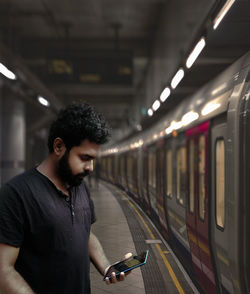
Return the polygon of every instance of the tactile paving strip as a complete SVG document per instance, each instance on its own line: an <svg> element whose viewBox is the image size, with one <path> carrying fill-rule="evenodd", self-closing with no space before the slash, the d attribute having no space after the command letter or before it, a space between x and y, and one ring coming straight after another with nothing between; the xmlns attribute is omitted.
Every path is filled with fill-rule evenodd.
<svg viewBox="0 0 250 294"><path fill-rule="evenodd" d="M149 256L146 265L141 267L141 270L144 282L145 290L147 294L165 294L167 293L161 272L156 261L156 258L153 251L151 248L150 244L146 244L147 237L142 229L137 216L135 212L131 208L128 202L125 202L122 198L122 196L108 185L106 186L112 193L116 198L122 209L127 219L128 225L130 229L136 250L138 254L143 251L149 250Z"/></svg>

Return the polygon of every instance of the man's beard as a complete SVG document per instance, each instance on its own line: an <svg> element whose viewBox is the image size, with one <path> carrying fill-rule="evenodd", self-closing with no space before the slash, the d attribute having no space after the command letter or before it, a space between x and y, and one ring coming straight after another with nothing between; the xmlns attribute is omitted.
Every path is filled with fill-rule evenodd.
<svg viewBox="0 0 250 294"><path fill-rule="evenodd" d="M58 174L60 178L63 182L67 184L71 187L75 186L79 186L82 183L83 177L89 175L89 170L86 170L85 172L74 175L71 168L70 167L68 159L69 157L69 151L66 150L64 155L63 156L59 161L58 166Z"/></svg>

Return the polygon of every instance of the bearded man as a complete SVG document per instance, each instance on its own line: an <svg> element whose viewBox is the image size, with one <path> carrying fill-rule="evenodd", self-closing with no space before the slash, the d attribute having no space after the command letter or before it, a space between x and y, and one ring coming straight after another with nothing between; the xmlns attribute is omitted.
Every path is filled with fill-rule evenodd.
<svg viewBox="0 0 250 294"><path fill-rule="evenodd" d="M83 179L93 168L93 160L97 157L101 144L106 143L109 136L109 129L104 119L90 105L83 103L73 103L60 112L57 118L51 125L48 138L49 154L41 164L30 170L12 179L1 188L0 193L0 294L86 294L90 293L90 285L89 272L91 260L103 276L109 268L110 264L103 251L101 244L91 231L91 225L95 220L94 207ZM111 280L106 278L107 284L120 280L124 280L124 272L117 279L114 273Z"/></svg>

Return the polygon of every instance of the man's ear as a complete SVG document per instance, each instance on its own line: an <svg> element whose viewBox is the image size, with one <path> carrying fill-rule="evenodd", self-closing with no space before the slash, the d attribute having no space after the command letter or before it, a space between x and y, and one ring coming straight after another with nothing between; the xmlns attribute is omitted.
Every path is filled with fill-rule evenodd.
<svg viewBox="0 0 250 294"><path fill-rule="evenodd" d="M63 141L60 137L57 137L54 141L53 145L54 153L59 156L63 154L64 154L64 153L66 149L66 147Z"/></svg>

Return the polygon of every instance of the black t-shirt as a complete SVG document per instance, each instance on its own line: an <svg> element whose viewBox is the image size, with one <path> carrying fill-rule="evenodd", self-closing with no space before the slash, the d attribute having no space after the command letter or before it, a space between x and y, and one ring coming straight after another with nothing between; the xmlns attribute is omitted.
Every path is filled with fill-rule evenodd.
<svg viewBox="0 0 250 294"><path fill-rule="evenodd" d="M95 221L93 204L90 199L84 182L79 186L71 189L71 197L66 198L64 194L58 190L50 180L35 169L33 169L16 177L1 188L0 193L0 243L3 243L20 248L20 252L15 265L16 269L31 287L36 294L90 294L89 267L89 258L88 243L91 224Z"/></svg>

